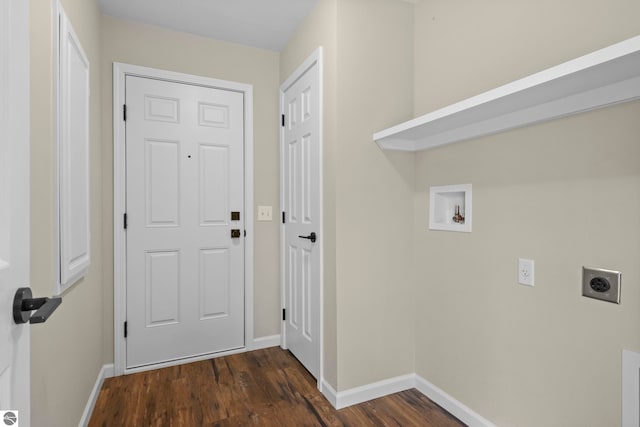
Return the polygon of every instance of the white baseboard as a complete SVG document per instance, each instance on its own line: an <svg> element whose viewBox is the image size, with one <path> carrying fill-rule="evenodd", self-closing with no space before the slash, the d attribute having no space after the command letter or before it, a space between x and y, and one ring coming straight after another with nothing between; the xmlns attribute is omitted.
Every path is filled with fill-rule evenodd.
<svg viewBox="0 0 640 427"><path fill-rule="evenodd" d="M87 426L90 419L99 394L101 388L104 381L104 379L114 377L114 365L112 364L103 365L103 366L99 372L95 383L90 395L79 423L79 426L83 427Z"/></svg>
<svg viewBox="0 0 640 427"><path fill-rule="evenodd" d="M279 346L281 338L280 334L274 335L256 338L254 338L247 351L256 350L272 347Z"/></svg>
<svg viewBox="0 0 640 427"><path fill-rule="evenodd" d="M415 388L434 402L443 408L451 414L470 427L496 427L495 425L447 393L428 381L416 374L415 377Z"/></svg>
<svg viewBox="0 0 640 427"><path fill-rule="evenodd" d="M320 382L321 386L320 390L323 395L324 395L334 408L338 409L337 406L337 393L333 387L323 378Z"/></svg>
<svg viewBox="0 0 640 427"><path fill-rule="evenodd" d="M496 427L495 425L450 395L417 374L408 374L400 376L343 391L338 392L328 383L323 379L321 383L321 391L334 408L339 409L414 388L470 427Z"/></svg>
<svg viewBox="0 0 640 427"><path fill-rule="evenodd" d="M339 392L336 392L334 388L324 379L321 380L321 392L332 405L335 409L340 409L398 392L414 388L415 380L415 374L409 374L380 381L366 385Z"/></svg>

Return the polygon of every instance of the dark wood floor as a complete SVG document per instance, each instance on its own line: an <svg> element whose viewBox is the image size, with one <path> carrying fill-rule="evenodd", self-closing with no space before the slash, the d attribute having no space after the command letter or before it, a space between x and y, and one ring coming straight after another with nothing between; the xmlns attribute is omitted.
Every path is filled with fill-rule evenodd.
<svg viewBox="0 0 640 427"><path fill-rule="evenodd" d="M275 347L266 349L141 373L105 379L88 426L247 426L423 426L444 427L464 425L416 390L410 390L336 411L317 389L315 380L288 351Z"/></svg>

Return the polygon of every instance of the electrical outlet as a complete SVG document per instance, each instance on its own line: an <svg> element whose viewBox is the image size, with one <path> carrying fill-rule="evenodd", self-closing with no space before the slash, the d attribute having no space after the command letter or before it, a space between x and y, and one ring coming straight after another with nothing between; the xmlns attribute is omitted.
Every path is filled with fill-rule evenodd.
<svg viewBox="0 0 640 427"><path fill-rule="evenodd" d="M518 259L518 283L524 285L530 286L534 287L534 261L526 259Z"/></svg>
<svg viewBox="0 0 640 427"><path fill-rule="evenodd" d="M591 268L583 267L582 282L582 295L586 297L597 299L617 304L620 304L621 272L597 268Z"/></svg>
<svg viewBox="0 0 640 427"><path fill-rule="evenodd" d="M258 206L258 221L272 221L272 206Z"/></svg>

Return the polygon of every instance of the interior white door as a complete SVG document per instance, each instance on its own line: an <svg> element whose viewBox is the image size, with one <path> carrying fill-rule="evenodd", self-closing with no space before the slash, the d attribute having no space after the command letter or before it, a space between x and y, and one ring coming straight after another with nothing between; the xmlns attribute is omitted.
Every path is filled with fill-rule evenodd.
<svg viewBox="0 0 640 427"><path fill-rule="evenodd" d="M284 116L282 143L283 206L284 216L283 234L284 295L285 317L284 322L285 345L317 379L319 374L320 354L320 303L321 293L320 284L321 264L320 225L321 219L320 196L320 120L319 65L317 60L298 75L294 75L291 83L283 87L281 105Z"/></svg>
<svg viewBox="0 0 640 427"><path fill-rule="evenodd" d="M140 77L126 76L126 82L127 278L127 316L126 365L131 368L244 347L244 178L243 93Z"/></svg>
<svg viewBox="0 0 640 427"><path fill-rule="evenodd" d="M30 276L29 245L30 213L29 202L30 192L29 87L29 35L28 2L21 0L3 0L0 4L0 295L0 411L17 410L19 425L30 426L30 408L29 388L30 380L30 328L28 324L17 325L13 322L12 309L14 294L18 288L28 286Z"/></svg>

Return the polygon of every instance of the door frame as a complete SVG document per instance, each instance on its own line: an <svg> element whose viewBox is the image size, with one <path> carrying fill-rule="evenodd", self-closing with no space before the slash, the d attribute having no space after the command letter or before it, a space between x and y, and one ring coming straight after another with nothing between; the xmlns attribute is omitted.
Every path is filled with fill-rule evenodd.
<svg viewBox="0 0 640 427"><path fill-rule="evenodd" d="M319 115L318 114L319 126L318 140L319 146L319 206L320 216L318 222L318 238L317 246L320 253L320 260L319 283L320 287L319 316L319 336L318 351L319 371L317 381L317 387L321 391L324 377L323 348L324 334L323 326L324 312L324 265L323 202L323 83L323 49L321 45L308 56L302 63L281 85L279 91L279 111L281 118L285 111L284 99L286 90L290 87L315 65L318 67L318 95L317 99ZM280 202L281 212L285 212L285 187L284 162L285 150L284 127L281 125L279 138L280 142ZM280 221L281 306L281 310L286 307L285 288L285 225ZM281 347L286 350L286 332L285 321L281 319Z"/></svg>
<svg viewBox="0 0 640 427"><path fill-rule="evenodd" d="M114 307L114 365L115 375L121 375L201 360L208 359L213 355L200 356L131 369L126 369L126 340L124 336L124 323L126 319L126 235L123 225L123 216L126 204L126 169L125 126L122 107L125 103L125 76L134 76L195 85L238 92L244 94L244 184L245 194L244 201L245 229L247 234L245 238L245 261L244 265L245 305L244 348L216 353L216 357L247 351L257 347L254 337L254 299L253 284L254 246L253 201L254 197L253 168L253 85L127 64L114 62L113 67L113 205Z"/></svg>

